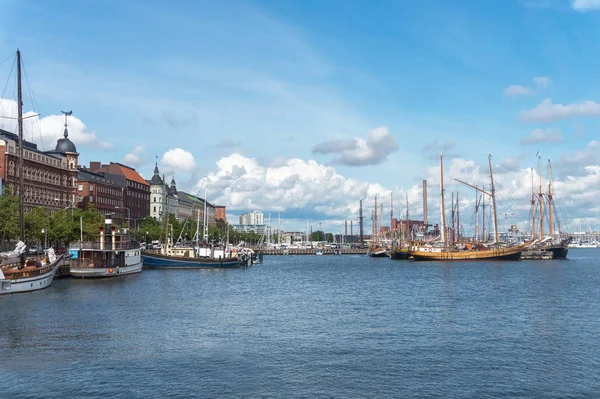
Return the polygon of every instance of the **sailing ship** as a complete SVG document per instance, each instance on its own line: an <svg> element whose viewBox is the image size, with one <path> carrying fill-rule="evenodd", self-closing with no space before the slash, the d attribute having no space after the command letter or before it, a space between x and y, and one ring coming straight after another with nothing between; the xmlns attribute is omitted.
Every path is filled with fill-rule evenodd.
<svg viewBox="0 0 600 399"><path fill-rule="evenodd" d="M488 260L519 260L523 251L527 244L513 245L502 246L499 242L496 209L496 199L491 160L491 154L488 154L488 159L491 184L491 191L487 192L483 190L457 179L460 182L490 197L492 201L494 233L494 240L493 244L489 245L477 243L454 243L450 245L447 238L444 197L443 160L443 156L440 154L440 184L441 204L440 208L441 212L441 243L438 245L425 245L417 244L412 246L408 253L416 260L421 261Z"/></svg>
<svg viewBox="0 0 600 399"><path fill-rule="evenodd" d="M531 168L531 183L532 181L531 200L532 234L533 242L523 254L527 259L536 259L535 254L541 251L548 253L552 259L565 259L568 253L568 249L572 240L571 236L563 236L559 233L555 235L554 226L554 215L555 207L553 193L551 165L550 160L548 160L547 170L548 176L548 193L543 193L543 181L541 157L538 153L539 186L539 190L537 194L535 193L533 168ZM548 218L549 236L545 236L544 231L544 205L548 210ZM539 231L536 231L536 204L539 211Z"/></svg>
<svg viewBox="0 0 600 399"><path fill-rule="evenodd" d="M216 249L207 245L208 241L208 216L206 206L206 184L205 186L203 231L203 236L205 245L201 248L200 241L200 212L198 212L197 228L196 233L196 247L188 246L190 247L172 245L172 237L169 237L168 220L168 213L164 216L165 222L165 233L164 242L159 251L142 251L142 258L144 267L151 268L182 269L196 269L237 268L250 265L253 261L253 255L250 251L233 249L228 249L226 245L223 249ZM167 207L164 209L169 209L169 200L167 197Z"/></svg>
<svg viewBox="0 0 600 399"><path fill-rule="evenodd" d="M92 243L81 243L79 249L72 250L73 257L70 262L70 275L73 277L86 278L106 278L117 277L131 274L140 273L142 269L141 250L137 242L131 240L129 232L117 232L116 227L109 227L111 223L105 223L110 234L105 234L105 228L101 227L99 235L99 241ZM106 222L110 222L109 218Z"/></svg>
<svg viewBox="0 0 600 399"><path fill-rule="evenodd" d="M408 194L406 194L406 227L401 229L400 236L400 240L398 240L396 248L391 251L389 255L392 260L407 260L410 256L409 252L410 244L410 229L408 199Z"/></svg>
<svg viewBox="0 0 600 399"><path fill-rule="evenodd" d="M34 258L26 259L26 248L24 234L24 196L25 192L23 166L23 124L21 74L21 56L18 49L16 53L17 73L18 111L17 120L19 155L18 162L19 181L17 193L19 198L20 240L16 245L15 250L6 252L0 253L1 266L0 271L0 295L27 292L39 290L49 287L52 283L57 272L64 259L65 255L56 256L52 248L48 249L44 258Z"/></svg>
<svg viewBox="0 0 600 399"><path fill-rule="evenodd" d="M377 206L377 195L375 195L374 204L373 218L372 229L372 239L367 252L367 255L371 257L388 257L389 253L387 249L381 244L380 239L380 232L378 219Z"/></svg>

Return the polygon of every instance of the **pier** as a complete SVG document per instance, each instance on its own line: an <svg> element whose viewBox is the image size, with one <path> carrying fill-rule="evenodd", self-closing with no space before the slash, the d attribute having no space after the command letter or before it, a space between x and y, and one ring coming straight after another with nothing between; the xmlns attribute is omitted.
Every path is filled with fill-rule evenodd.
<svg viewBox="0 0 600 399"><path fill-rule="evenodd" d="M318 249L257 249L256 252L261 252L265 255L315 255ZM327 249L322 249L323 255L367 255L367 248L341 249L335 249L325 248Z"/></svg>

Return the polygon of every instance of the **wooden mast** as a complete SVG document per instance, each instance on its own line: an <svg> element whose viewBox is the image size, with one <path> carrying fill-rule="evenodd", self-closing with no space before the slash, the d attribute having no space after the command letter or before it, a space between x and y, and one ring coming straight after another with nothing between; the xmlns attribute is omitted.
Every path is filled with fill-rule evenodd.
<svg viewBox="0 0 600 399"><path fill-rule="evenodd" d="M18 114L17 118L18 132L19 154L18 168L17 170L19 177L19 184L18 189L19 203L20 225L20 239L23 243L25 241L24 230L24 181L23 154L23 115L22 104L23 106L22 98L21 75L21 59L20 50L17 48L17 80L18 102Z"/></svg>
<svg viewBox="0 0 600 399"><path fill-rule="evenodd" d="M493 211L494 235L494 244L497 244L499 242L498 233L497 218L497 214L495 194L495 189L493 177L491 158L491 154L489 152L488 155L488 160L490 173L491 185L491 194Z"/></svg>
<svg viewBox="0 0 600 399"><path fill-rule="evenodd" d="M377 194L375 194L374 206L373 217L373 237L372 241L374 241L375 246L378 246L379 240L378 224L377 203Z"/></svg>
<svg viewBox="0 0 600 399"><path fill-rule="evenodd" d="M483 243L487 242L487 238L485 222L485 206L486 208L485 201L485 195L483 195L482 198L482 241ZM485 190L485 185L483 185L483 190Z"/></svg>
<svg viewBox="0 0 600 399"><path fill-rule="evenodd" d="M444 191L443 168L443 154L440 154L440 180L441 202L441 237L445 247L447 246L446 227L445 209L444 198Z"/></svg>
<svg viewBox="0 0 600 399"><path fill-rule="evenodd" d="M532 240L536 240L535 216L535 202L534 181L534 175L533 168L530 168L531 172L531 204L532 226Z"/></svg>
<svg viewBox="0 0 600 399"><path fill-rule="evenodd" d="M548 161L548 177L549 181L548 186L548 192L547 196L548 200L549 222L549 230L551 239L553 239L553 204L552 183L551 164L549 158Z"/></svg>
<svg viewBox="0 0 600 399"><path fill-rule="evenodd" d="M543 178L542 177L541 156L538 156L538 169L540 173L539 194L539 206L540 228L540 240L544 240L543 212L543 197L542 182Z"/></svg>
<svg viewBox="0 0 600 399"><path fill-rule="evenodd" d="M451 243L454 244L455 242L455 208L454 195L454 191L452 191L451 206Z"/></svg>
<svg viewBox="0 0 600 399"><path fill-rule="evenodd" d="M406 191L406 240L409 241L410 237L409 218L409 209L408 198L408 194Z"/></svg>
<svg viewBox="0 0 600 399"><path fill-rule="evenodd" d="M460 219L459 200L459 193L457 190L456 197L456 237L458 242L460 242Z"/></svg>
<svg viewBox="0 0 600 399"><path fill-rule="evenodd" d="M478 191L477 191L476 192L475 205L475 231L474 242L478 242L479 218L479 207L480 195ZM476 185L476 190L478 189Z"/></svg>

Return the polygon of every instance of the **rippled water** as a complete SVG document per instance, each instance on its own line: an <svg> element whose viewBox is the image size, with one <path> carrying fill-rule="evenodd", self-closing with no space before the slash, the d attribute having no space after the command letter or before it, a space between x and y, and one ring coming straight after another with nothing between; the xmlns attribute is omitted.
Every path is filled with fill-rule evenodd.
<svg viewBox="0 0 600 399"><path fill-rule="evenodd" d="M0 398L86 397L90 398L207 397L500 397L598 397L600 393L600 250L571 250L567 261L529 261L498 263L420 263L354 256L265 257L265 264L244 270L180 271L146 270L140 275L111 280L57 280L49 290L0 298Z"/></svg>

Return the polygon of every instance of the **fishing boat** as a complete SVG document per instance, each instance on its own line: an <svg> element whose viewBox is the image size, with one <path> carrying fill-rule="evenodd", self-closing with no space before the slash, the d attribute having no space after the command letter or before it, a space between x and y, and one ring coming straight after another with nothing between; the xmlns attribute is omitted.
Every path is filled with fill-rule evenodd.
<svg viewBox="0 0 600 399"><path fill-rule="evenodd" d="M70 262L70 276L78 278L110 278L123 276L131 274L140 273L142 269L141 250L137 242L131 241L129 232L117 232L116 227L111 227L110 219L107 219L105 225L107 226L106 231L110 231L110 234L105 234L105 228L101 226L99 236L99 241L91 243L81 243L79 249L72 250L73 257Z"/></svg>
<svg viewBox="0 0 600 399"><path fill-rule="evenodd" d="M494 242L489 245L477 243L457 243L449 244L447 238L444 198L443 158L440 154L440 184L441 204L440 208L441 212L441 242L434 244L417 244L412 246L409 253L416 261L455 261L478 260L519 260L524 249L529 244L511 245L501 245L499 241L496 210L496 199L491 160L491 154L488 154L488 159L491 183L491 192L487 192L481 189L456 179L458 181L490 197L492 201L493 210Z"/></svg>
<svg viewBox="0 0 600 399"><path fill-rule="evenodd" d="M64 255L57 256L51 248L47 250L44 258L34 258L26 259L26 254L24 218L24 196L25 192L23 166L23 123L21 79L21 55L18 49L16 53L18 108L17 120L18 134L18 167L19 183L17 192L19 200L20 240L13 251L0 253L0 295L28 292L39 290L49 287L52 283L57 271L64 260Z"/></svg>
<svg viewBox="0 0 600 399"><path fill-rule="evenodd" d="M168 217L165 217L165 234L164 241L159 251L142 251L142 256L143 266L147 268L176 269L206 269L229 268L238 268L248 266L252 264L252 254L248 251L233 249L228 249L227 246L221 249L208 245L208 217L205 199L204 204L204 211L203 228L204 244L200 245L200 212L198 215L195 246L182 246L172 245L173 238L169 236L169 230L167 227ZM206 199L206 184L204 198ZM167 199L167 210L169 208Z"/></svg>

